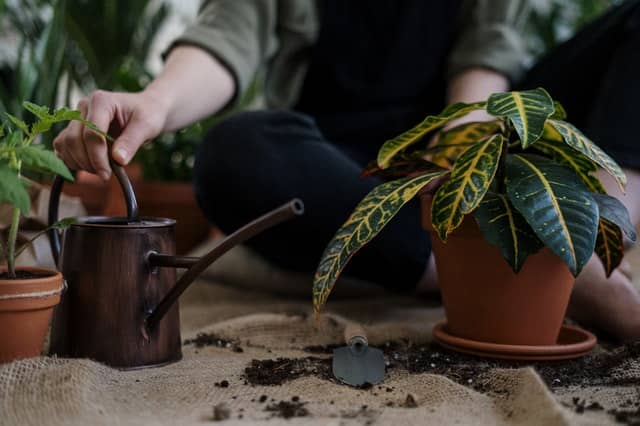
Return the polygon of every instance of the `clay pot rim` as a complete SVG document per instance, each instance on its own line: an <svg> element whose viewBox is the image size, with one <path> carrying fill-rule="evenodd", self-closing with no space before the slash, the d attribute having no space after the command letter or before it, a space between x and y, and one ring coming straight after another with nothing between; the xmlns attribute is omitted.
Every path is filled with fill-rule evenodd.
<svg viewBox="0 0 640 426"><path fill-rule="evenodd" d="M560 332L559 342L554 345L525 345L503 344L488 342L484 342L460 337L450 334L446 330L447 321L442 321L433 328L433 335L436 340L441 342L447 346L466 351L470 353L481 354L485 356L495 356L503 358L516 359L521 358L526 360L535 358L546 359L576 355L580 356L591 350L597 342L596 337L591 333L581 328L569 325L563 324ZM560 340L568 333L581 337L577 342L567 343L562 343Z"/></svg>
<svg viewBox="0 0 640 426"><path fill-rule="evenodd" d="M22 271L30 271L47 274L47 276L32 278L0 279L0 312L23 311L30 311L49 308L58 304L65 289L65 282L60 272L46 268L27 266L16 268ZM0 271L6 271L6 266L1 266Z"/></svg>
<svg viewBox="0 0 640 426"><path fill-rule="evenodd" d="M171 227L175 226L176 222L174 219L157 217L140 217L138 222L128 222L126 217L120 216L85 216L76 218L76 222L70 226L78 226L96 228L123 228L130 229L153 228Z"/></svg>
<svg viewBox="0 0 640 426"><path fill-rule="evenodd" d="M30 284L35 286L39 285L46 286L56 281L58 277L61 279L63 275L58 270L34 266L17 266L15 271L24 271L42 274L45 276L30 278L18 278L14 279L6 278L0 278L0 287L12 285L21 285ZM9 269L5 264L0 267L0 274L5 272ZM2 289L0 289L0 294L2 294Z"/></svg>

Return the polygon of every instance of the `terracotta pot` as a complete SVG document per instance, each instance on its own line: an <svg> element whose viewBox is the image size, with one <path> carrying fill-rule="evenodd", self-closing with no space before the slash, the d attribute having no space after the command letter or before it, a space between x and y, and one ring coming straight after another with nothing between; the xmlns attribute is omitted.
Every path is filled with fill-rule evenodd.
<svg viewBox="0 0 640 426"><path fill-rule="evenodd" d="M19 267L20 270L43 274L43 277L27 279L0 279L0 364L18 359L37 356L41 354L54 306L59 303L63 287L62 275L58 272L46 269L31 267ZM0 271L5 272L7 267L1 267Z"/></svg>
<svg viewBox="0 0 640 426"><path fill-rule="evenodd" d="M452 335L482 342L516 345L554 345L557 341L575 279L564 262L546 247L528 258L519 273L515 274L498 249L485 240L472 216L467 216L460 227L443 243L433 230L431 223L431 194L421 195L423 227L432 233L432 241L441 292L447 319L447 330Z"/></svg>
<svg viewBox="0 0 640 426"><path fill-rule="evenodd" d="M166 217L176 220L176 254L185 254L209 237L212 227L199 207L195 198L193 186L190 182L151 182L142 180L133 183L136 192L141 216Z"/></svg>

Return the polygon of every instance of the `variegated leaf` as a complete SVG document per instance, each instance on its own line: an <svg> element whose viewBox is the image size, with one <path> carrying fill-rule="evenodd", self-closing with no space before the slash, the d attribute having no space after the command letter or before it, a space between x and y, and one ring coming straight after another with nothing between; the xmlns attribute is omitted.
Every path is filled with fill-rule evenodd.
<svg viewBox="0 0 640 426"><path fill-rule="evenodd" d="M594 193L593 197L597 204L599 209L599 213L600 217L614 223L621 228L621 229L630 240L635 241L637 237L636 235L635 228L630 219L629 214L626 208L620 200L610 195Z"/></svg>
<svg viewBox="0 0 640 426"><path fill-rule="evenodd" d="M478 102L470 104L462 103L457 103L450 105L442 111L439 115L431 116L427 116L423 121L413 128L390 140L386 141L380 149L377 156L378 165L383 169L389 166L391 160L399 153L403 151L408 147L420 140L428 133L441 127L451 120L463 116L472 111L483 108L486 102Z"/></svg>
<svg viewBox="0 0 640 426"><path fill-rule="evenodd" d="M432 209L432 224L442 241L446 241L449 234L461 224L465 214L469 213L477 207L488 190L497 170L504 141L502 135L498 134L483 142L479 142L464 152L456 162L452 170L450 179L440 187L433 198Z"/></svg>
<svg viewBox="0 0 640 426"><path fill-rule="evenodd" d="M350 217L337 232L324 251L314 278L313 289L313 297L314 307L317 313L326 301L341 272L353 255L379 233L401 208L405 204L409 201L424 187L435 179L449 172L447 171L438 171L414 177L409 177L387 182L373 189L358 205Z"/></svg>
<svg viewBox="0 0 640 426"><path fill-rule="evenodd" d="M626 184L626 176L618 164L606 153L589 139L573 125L567 122L560 120L551 119L549 121L554 128L560 133L567 144L588 157L614 177L623 192Z"/></svg>
<svg viewBox="0 0 640 426"><path fill-rule="evenodd" d="M553 101L547 92L543 88L538 88L533 90L498 93L492 94L487 101L487 112L495 116L503 116L509 118L520 138L523 148L526 148L532 144L540 138L543 132L545 122L554 112L554 105Z"/></svg>
<svg viewBox="0 0 640 426"><path fill-rule="evenodd" d="M554 112L551 116L551 118L557 119L564 120L568 117L566 111L560 102L556 101L554 101Z"/></svg>
<svg viewBox="0 0 640 426"><path fill-rule="evenodd" d="M506 164L506 192L511 202L530 225L540 240L565 262L575 277L593 254L598 226L598 207L587 188L572 170L551 160L533 155L515 154L507 157Z"/></svg>
<svg viewBox="0 0 640 426"><path fill-rule="evenodd" d="M405 158L397 158L393 160L391 165L385 169L380 168L375 160L368 164L363 170L360 177L376 176L386 180L390 180L411 175L412 174L429 172L443 169L439 166L418 156L408 156Z"/></svg>
<svg viewBox="0 0 640 426"><path fill-rule="evenodd" d="M528 256L537 252L543 245L524 218L513 207L505 195L501 194L488 193L473 214L483 235L488 242L498 247L505 259L516 273L520 270Z"/></svg>
<svg viewBox="0 0 640 426"><path fill-rule="evenodd" d="M434 142L430 147L433 151L431 158L432 162L444 168L451 168L459 156L472 144L479 142L492 136L502 128L500 122L496 120L487 122L471 122L460 125L445 131L440 132Z"/></svg>
<svg viewBox="0 0 640 426"><path fill-rule="evenodd" d="M600 217L598 233L596 241L595 252L601 261L605 269L606 275L608 278L610 276L614 269L618 267L624 255L624 247L621 229L614 223Z"/></svg>
<svg viewBox="0 0 640 426"><path fill-rule="evenodd" d="M606 191L597 177L593 175L598 169L597 165L591 160L562 141L541 139L534 144L534 148L549 156L556 161L569 167L574 171L587 186L590 191L603 193Z"/></svg>

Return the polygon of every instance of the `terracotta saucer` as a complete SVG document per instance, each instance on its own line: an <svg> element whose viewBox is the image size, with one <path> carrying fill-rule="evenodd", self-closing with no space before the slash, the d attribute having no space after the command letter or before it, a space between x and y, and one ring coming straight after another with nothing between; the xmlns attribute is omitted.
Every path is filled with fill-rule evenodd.
<svg viewBox="0 0 640 426"><path fill-rule="evenodd" d="M538 361L561 360L577 358L588 354L596 344L597 340L593 334L577 327L567 325L563 325L556 345L543 346L511 345L483 342L457 337L447 332L446 321L442 321L435 326L433 330L434 339L444 347L455 351L488 358L529 361Z"/></svg>

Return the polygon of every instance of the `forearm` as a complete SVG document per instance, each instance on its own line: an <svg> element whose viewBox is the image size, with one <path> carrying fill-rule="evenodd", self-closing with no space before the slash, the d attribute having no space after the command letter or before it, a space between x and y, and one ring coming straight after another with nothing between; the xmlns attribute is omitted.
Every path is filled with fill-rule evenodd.
<svg viewBox="0 0 640 426"><path fill-rule="evenodd" d="M166 112L166 120L162 132L169 132L177 130L219 111L232 99L236 91L236 84L230 72L215 58L200 48L189 46L179 46L172 50L166 61L164 71L148 85L144 92L159 102Z"/></svg>
<svg viewBox="0 0 640 426"><path fill-rule="evenodd" d="M490 94L497 92L503 92L509 90L509 81L505 76L494 71L484 68L469 68L453 77L449 82L447 89L447 99L448 103L462 102L471 103L486 100ZM456 120L451 121L445 128L451 128L461 124L476 121L486 121L495 119L483 110L476 110Z"/></svg>
<svg viewBox="0 0 640 426"><path fill-rule="evenodd" d="M509 81L504 75L485 68L469 68L453 77L449 82L447 92L447 99L449 103L460 102L473 102L485 100L491 94L497 92L503 92L509 90Z"/></svg>

